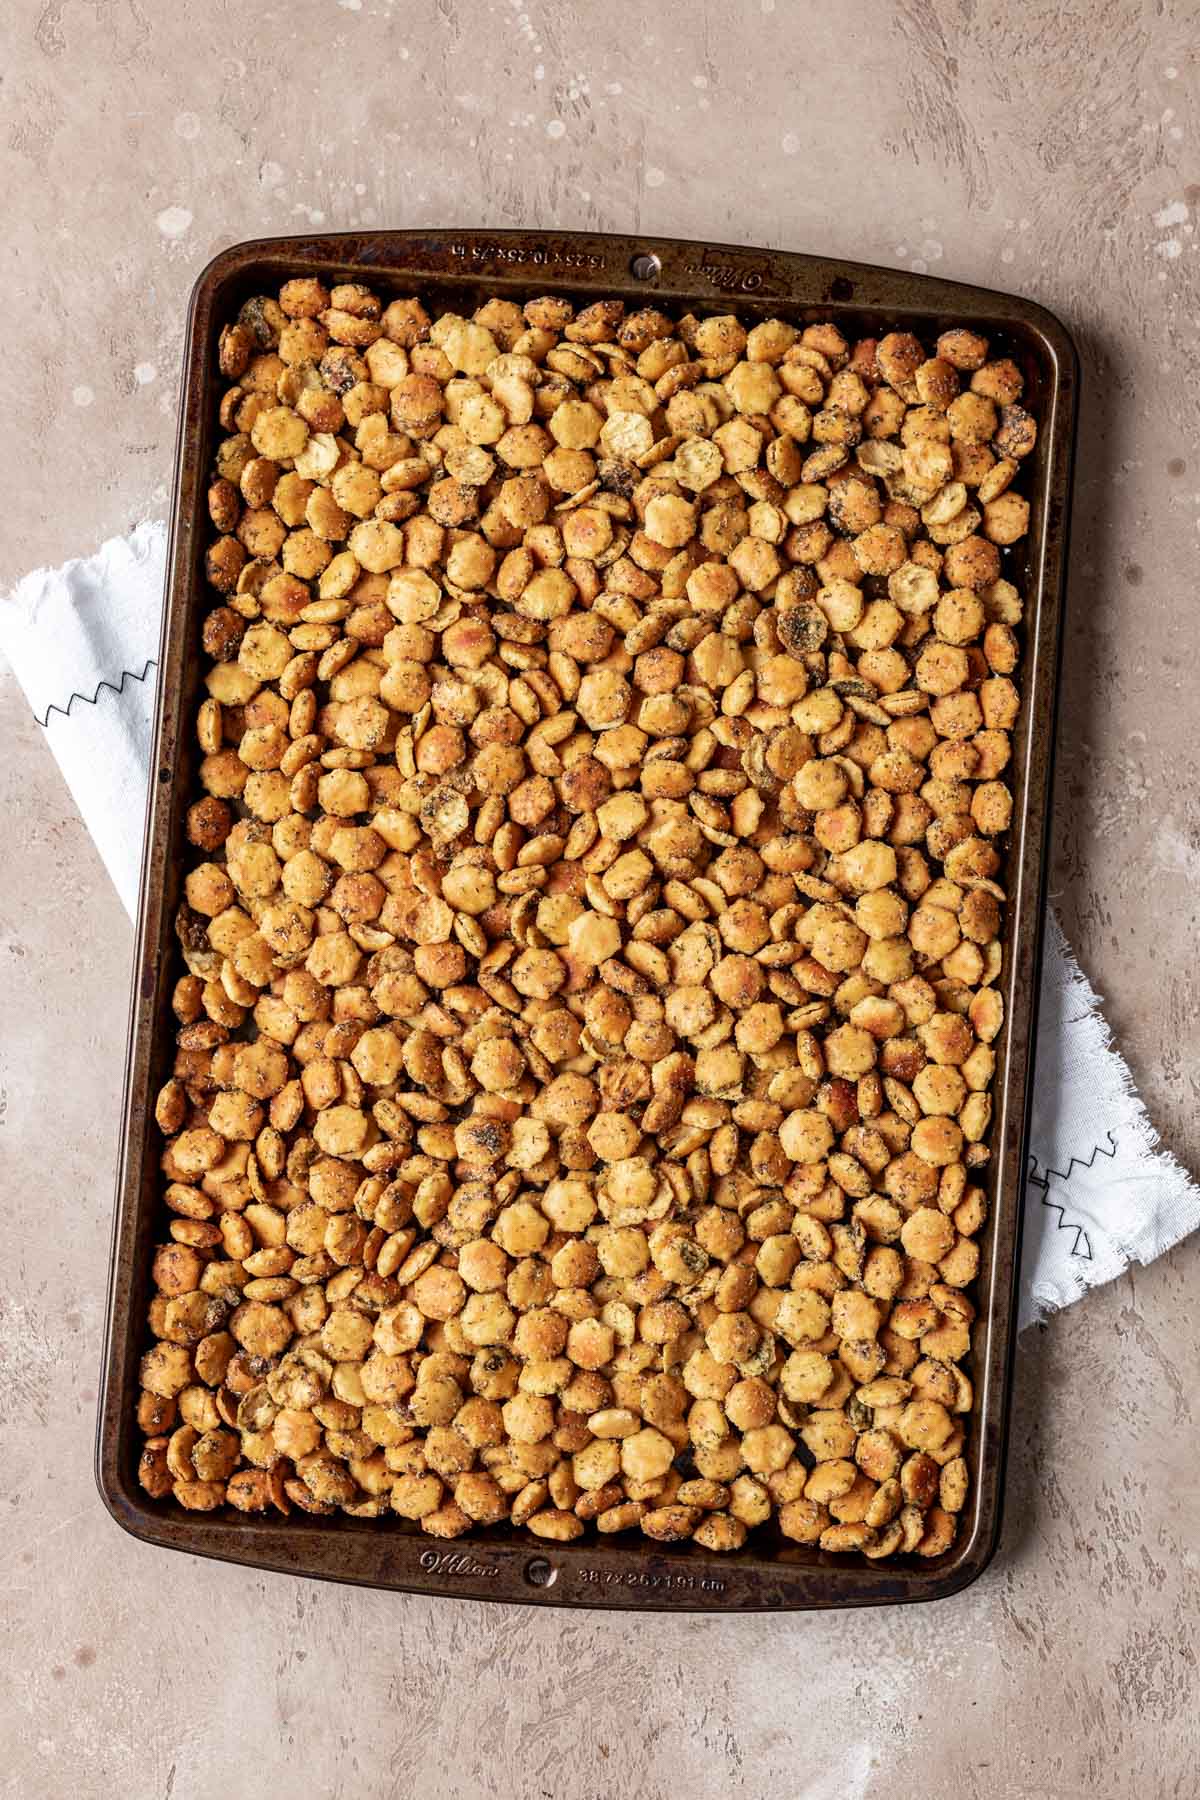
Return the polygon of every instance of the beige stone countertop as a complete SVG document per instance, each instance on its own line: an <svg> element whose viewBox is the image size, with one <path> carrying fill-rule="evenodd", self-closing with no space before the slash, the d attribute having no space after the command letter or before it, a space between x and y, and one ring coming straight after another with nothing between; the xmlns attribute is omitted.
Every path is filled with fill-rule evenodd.
<svg viewBox="0 0 1200 1800"><path fill-rule="evenodd" d="M1192 1166L1200 1045L1194 897L1200 866L1196 570L1200 513L1200 175L1197 10L1185 0L841 0L659 0L658 6L529 0L7 0L0 107L8 427L0 441L0 587L166 509L185 296L213 252L243 237L319 229L466 224L644 232L817 251L1005 287L1049 304L1076 332L1085 372L1055 834L1054 900L1169 1145ZM250 1800L275 1791L349 1800L418 1794L425 1800L700 1800L781 1793L803 1800L1124 1800L1194 1800L1200 1742L1195 1622L1200 1601L1195 1395L1200 1384L1196 1242L1090 1298L1024 1340L1018 1359L1007 1526L998 1560L974 1589L935 1607L722 1620L492 1607L359 1592L170 1556L121 1537L97 1499L90 1466L132 933L14 682L0 675L0 792L8 831L0 907L0 1174L8 1274L0 1286L0 1794L15 1800Z"/></svg>

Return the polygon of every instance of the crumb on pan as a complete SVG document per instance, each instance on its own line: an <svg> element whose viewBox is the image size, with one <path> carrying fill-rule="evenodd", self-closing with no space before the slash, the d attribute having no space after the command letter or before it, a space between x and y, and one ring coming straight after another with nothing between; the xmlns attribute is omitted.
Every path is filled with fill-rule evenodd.
<svg viewBox="0 0 1200 1800"><path fill-rule="evenodd" d="M418 299L300 277L248 303L220 337L222 431L211 486L198 791L188 811L175 1069L157 1099L166 1213L141 1374L142 1486L189 1509L398 1515L437 1538L508 1520L551 1542L622 1531L733 1552L759 1527L828 1551L935 1556L950 1547L968 1489L964 1431L997 1032L1009 761L1022 604L1003 562L1030 522L1017 482L1037 436L1017 368L969 329L848 342L834 325L690 317L547 297L432 318Z"/></svg>

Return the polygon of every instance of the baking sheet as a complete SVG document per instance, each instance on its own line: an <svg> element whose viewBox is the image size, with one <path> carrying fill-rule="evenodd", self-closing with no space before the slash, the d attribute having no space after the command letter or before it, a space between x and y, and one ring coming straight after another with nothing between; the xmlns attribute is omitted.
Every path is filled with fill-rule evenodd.
<svg viewBox="0 0 1200 1800"><path fill-rule="evenodd" d="M172 512L155 744L139 909L96 1462L99 1491L117 1523L146 1542L253 1566L410 1591L558 1605L718 1612L901 1603L944 1597L978 1577L994 1553L1001 1518L1028 1109L1038 990L1062 599L1078 377L1075 348L1060 321L1030 302L957 283L811 256L684 241L563 233L446 230L269 239L235 246L216 257L195 284L189 316ZM1028 488L1033 518L1021 561L1006 567L1025 593L1022 710L1013 741L1014 818L1006 853L1005 1024L998 1040L988 1191L990 1209L976 1294L979 1316L970 1363L976 1396L967 1429L971 1489L957 1543L941 1558L873 1562L858 1556L834 1556L758 1531L742 1551L721 1557L693 1543L665 1548L632 1536L543 1546L516 1528L491 1528L442 1545L403 1521L198 1515L148 1498L137 1485L136 1370L146 1339L152 1246L163 1229L153 1100L175 1054L170 994L178 972L173 931L183 863L183 818L195 790L194 716L200 688L199 622L210 601L201 567L209 529L205 502L221 382L216 365L216 335L245 299L303 273L331 281L365 279L388 295L420 291L434 306L467 312L490 294L518 300L556 292L584 303L601 295L670 308L837 323L850 337L908 328L926 339L954 323L974 326L1021 366L1040 434Z"/></svg>

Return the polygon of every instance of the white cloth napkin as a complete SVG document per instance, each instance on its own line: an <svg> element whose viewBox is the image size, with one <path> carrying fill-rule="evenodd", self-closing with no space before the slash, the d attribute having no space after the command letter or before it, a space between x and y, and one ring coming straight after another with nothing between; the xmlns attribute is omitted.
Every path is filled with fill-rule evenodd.
<svg viewBox="0 0 1200 1800"><path fill-rule="evenodd" d="M1051 915L1048 921L1041 1000L1019 1318L1021 1327L1074 1301L1089 1288L1114 1279L1130 1262L1148 1263L1200 1225L1200 1188L1162 1147L1099 1009L1099 1002ZM9 659L129 914L136 908L154 696L150 675L158 653L166 541L164 524L143 523L128 537L108 540L94 556L29 574L0 606L0 649Z"/></svg>
<svg viewBox="0 0 1200 1800"><path fill-rule="evenodd" d="M0 649L10 663L129 915L136 911L152 731L154 683L163 593L166 529L161 520L140 524L130 536L109 539L94 556L30 573L0 606Z"/></svg>

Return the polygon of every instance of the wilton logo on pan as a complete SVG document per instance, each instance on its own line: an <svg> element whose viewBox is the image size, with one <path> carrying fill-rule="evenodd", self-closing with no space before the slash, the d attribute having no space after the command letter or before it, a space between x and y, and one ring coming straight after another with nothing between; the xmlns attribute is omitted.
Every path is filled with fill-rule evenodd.
<svg viewBox="0 0 1200 1800"><path fill-rule="evenodd" d="M688 265L686 270L688 274L700 276L722 291L740 291L750 293L760 289L765 282L761 269L742 266L735 252L705 248L701 253L699 261Z"/></svg>
<svg viewBox="0 0 1200 1800"><path fill-rule="evenodd" d="M441 1553L430 1550L423 1552L419 1559L420 1566L424 1571L441 1576L495 1578L499 1573L499 1566L480 1563L469 1556L459 1553Z"/></svg>

